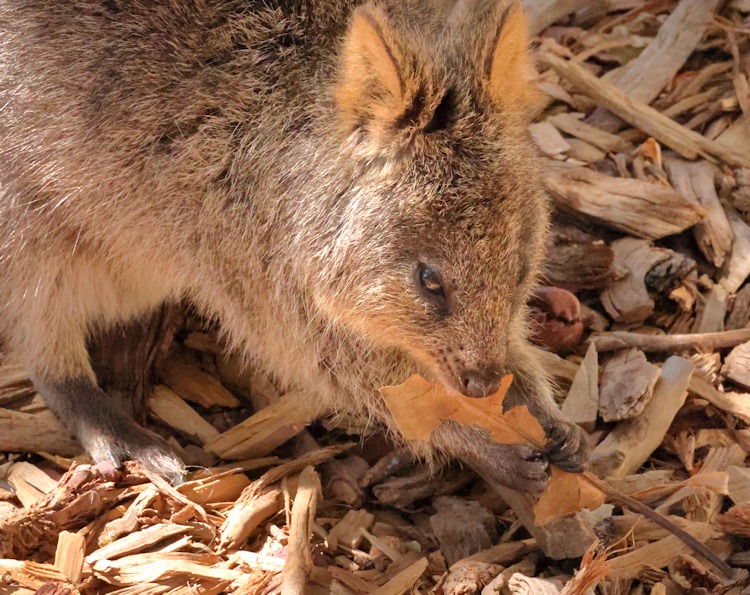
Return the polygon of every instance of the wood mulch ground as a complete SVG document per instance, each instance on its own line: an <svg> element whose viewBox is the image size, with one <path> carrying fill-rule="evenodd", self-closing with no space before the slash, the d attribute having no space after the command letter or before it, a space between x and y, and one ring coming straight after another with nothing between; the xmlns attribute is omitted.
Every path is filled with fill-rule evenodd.
<svg viewBox="0 0 750 595"><path fill-rule="evenodd" d="M94 353L101 382L114 392L140 395L141 413L191 464L188 481L175 489L132 463L120 470L87 464L77 445L35 393L22 367L0 359L0 593L319 593L354 594L445 593L749 594L750 554L750 216L750 0L526 0L544 101L531 131L547 162L546 184L557 211L549 249L547 285L567 289L543 292L534 305L544 364L557 379L563 411L591 434L592 470L612 490L603 506L536 528L522 499L500 496L472 472L453 463L436 473L387 440L379 430L342 417L315 419L317 410L225 354L213 328L176 309L166 309L145 322L96 342ZM712 557L686 542L685 533L709 547Z"/></svg>

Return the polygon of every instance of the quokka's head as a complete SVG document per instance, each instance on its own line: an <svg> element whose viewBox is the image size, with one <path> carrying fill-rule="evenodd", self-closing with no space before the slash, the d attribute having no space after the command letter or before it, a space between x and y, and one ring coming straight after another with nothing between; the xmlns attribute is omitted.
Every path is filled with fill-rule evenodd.
<svg viewBox="0 0 750 595"><path fill-rule="evenodd" d="M525 302L536 278L547 220L547 210L527 129L536 98L531 86L524 21L517 1L459 1L440 24L415 26L374 3L356 9L341 48L339 80L335 92L343 169L349 172L339 199L343 205L335 236L320 261L324 272L313 294L322 312L346 324L370 344L401 348L450 389L477 398L493 393L509 366L509 351L525 337Z"/></svg>

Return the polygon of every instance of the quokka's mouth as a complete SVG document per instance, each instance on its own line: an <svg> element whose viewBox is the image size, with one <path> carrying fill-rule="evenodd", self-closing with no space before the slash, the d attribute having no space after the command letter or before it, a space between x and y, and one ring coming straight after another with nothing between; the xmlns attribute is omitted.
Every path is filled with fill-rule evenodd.
<svg viewBox="0 0 750 595"><path fill-rule="evenodd" d="M493 373L488 374L475 370L469 370L464 372L460 375L451 370L451 374L445 374L442 370L438 369L435 374L436 378L435 381L440 383L449 394L455 395L459 395L470 398L485 398L495 393L500 389L504 375Z"/></svg>
<svg viewBox="0 0 750 595"><path fill-rule="evenodd" d="M463 388L459 378L452 373L447 374L442 370L436 367L431 369L432 373L427 378L433 381L440 384L449 395L456 396L460 396L467 397L468 395L462 390Z"/></svg>
<svg viewBox="0 0 750 595"><path fill-rule="evenodd" d="M441 380L440 383L449 394L458 396L469 397L464 391L464 387L458 382L458 378L454 382Z"/></svg>
<svg viewBox="0 0 750 595"><path fill-rule="evenodd" d="M447 393L456 396L466 396L460 389L459 379L450 371L446 372L440 364L430 360L426 355L421 353L412 355L421 368L420 373L426 379L441 385Z"/></svg>
<svg viewBox="0 0 750 595"><path fill-rule="evenodd" d="M449 395L460 396L471 398L478 398L476 394L472 395L467 385L449 363L442 358L436 358L427 353L420 350L409 349L410 354L414 361L419 364L422 369L420 372L423 377L433 382L439 383Z"/></svg>

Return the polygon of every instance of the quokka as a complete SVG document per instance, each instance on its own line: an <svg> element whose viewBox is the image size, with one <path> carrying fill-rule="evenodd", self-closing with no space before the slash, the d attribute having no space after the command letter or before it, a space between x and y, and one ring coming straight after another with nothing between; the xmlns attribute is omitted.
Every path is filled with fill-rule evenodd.
<svg viewBox="0 0 750 595"><path fill-rule="evenodd" d="M525 403L549 433L549 448L542 454L529 447L496 444L480 429L447 422L435 431L428 453L457 457L513 489L537 491L545 485L547 460L574 471L585 463L586 441L576 425L566 422L552 400L550 384L527 343L527 299L536 281L549 214L536 159L527 131L534 94L528 79L527 40L519 3L508 0L422 0L366 2L342 0L5 0L0 7L0 328L6 344L30 370L39 393L97 461L134 458L176 482L184 466L163 442L120 410L97 385L85 344L92 333L135 318L170 300L190 300L203 314L220 319L232 345L283 382L334 409L362 413L393 425L376 389L419 372L456 391L479 399L495 391L503 374L515 374L509 404Z"/></svg>

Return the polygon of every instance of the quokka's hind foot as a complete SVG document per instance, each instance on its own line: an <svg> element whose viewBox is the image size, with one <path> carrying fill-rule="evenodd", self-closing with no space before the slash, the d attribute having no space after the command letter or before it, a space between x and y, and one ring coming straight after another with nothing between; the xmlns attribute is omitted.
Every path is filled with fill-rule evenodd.
<svg viewBox="0 0 750 595"><path fill-rule="evenodd" d="M162 438L140 426L130 417L121 412L111 398L88 378L51 383L35 379L35 385L49 406L76 436L84 448L96 463L109 461L118 467L126 460L135 460L174 485L182 483L184 475L184 464Z"/></svg>
<svg viewBox="0 0 750 595"><path fill-rule="evenodd" d="M161 437L139 426L134 421L128 420L128 425L121 425L116 435L95 434L89 431L91 437L87 439L84 447L96 463L110 461L119 468L125 460L136 460L147 469L162 477L173 485L178 485L183 482L185 470L184 464Z"/></svg>

